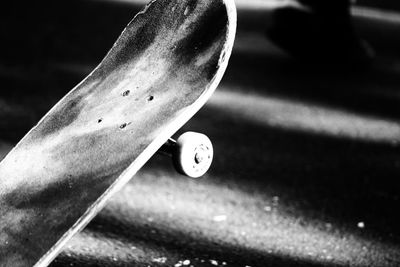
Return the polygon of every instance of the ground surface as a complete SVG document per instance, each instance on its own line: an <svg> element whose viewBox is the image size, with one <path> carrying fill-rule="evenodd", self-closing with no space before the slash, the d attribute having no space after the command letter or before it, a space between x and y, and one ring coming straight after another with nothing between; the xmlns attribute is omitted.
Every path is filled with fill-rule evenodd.
<svg viewBox="0 0 400 267"><path fill-rule="evenodd" d="M303 65L296 62L264 38L263 32L273 0L259 8L239 2L239 32L232 60L221 86L206 106L182 129L204 132L214 141L216 155L212 170L201 180L191 180L176 174L167 158L155 156L87 227L84 231L73 239L52 266L300 266L400 266L400 222L397 215L399 206L400 140L400 54L396 53L400 44L398 33L400 18L394 13L383 15L375 10L358 8L353 10L360 33L376 49L377 57L369 69L345 70ZM67 1L63 3L27 4L26 8L14 7L3 14L1 33L7 41L0 54L0 78L2 82L0 97L0 151L2 157L52 105L86 75L101 58L141 4L132 1L128 3Z"/></svg>

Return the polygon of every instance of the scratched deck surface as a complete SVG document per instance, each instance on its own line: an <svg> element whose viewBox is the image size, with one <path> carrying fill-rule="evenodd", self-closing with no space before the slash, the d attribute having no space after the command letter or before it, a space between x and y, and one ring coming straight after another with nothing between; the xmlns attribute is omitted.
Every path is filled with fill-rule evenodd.
<svg viewBox="0 0 400 267"><path fill-rule="evenodd" d="M169 1L159 0L152 3L129 24L100 65L82 82L53 108L41 121L15 148L0 164L0 216L2 220L0 227L0 266L22 266L34 264L59 240L107 189L128 174L125 170L144 163L147 158L137 159L146 151L148 157L175 131L196 112L198 100L203 103L211 94L222 76L232 46L230 20L224 1Z"/></svg>

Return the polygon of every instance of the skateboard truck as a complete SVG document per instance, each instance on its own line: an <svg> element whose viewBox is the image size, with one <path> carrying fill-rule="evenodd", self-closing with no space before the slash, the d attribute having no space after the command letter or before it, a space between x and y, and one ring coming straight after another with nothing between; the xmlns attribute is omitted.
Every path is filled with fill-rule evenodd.
<svg viewBox="0 0 400 267"><path fill-rule="evenodd" d="M204 175L210 167L213 159L213 147L211 141L206 135L194 132L187 132L179 136L177 140L170 138L161 148L159 152L162 154L172 157L173 164L175 168L179 173L192 178L198 178Z"/></svg>

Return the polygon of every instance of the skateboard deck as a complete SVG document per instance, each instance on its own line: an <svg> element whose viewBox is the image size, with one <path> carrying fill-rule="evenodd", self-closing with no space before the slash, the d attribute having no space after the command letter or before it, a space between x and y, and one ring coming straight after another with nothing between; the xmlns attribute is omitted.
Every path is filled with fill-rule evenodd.
<svg viewBox="0 0 400 267"><path fill-rule="evenodd" d="M0 164L0 266L47 266L58 254L67 241L80 230L102 209L109 198L124 186L158 149L204 105L219 83L227 66L233 45L236 28L236 11L233 0L154 0L130 22L101 63L79 84L54 106L28 134L22 139Z"/></svg>

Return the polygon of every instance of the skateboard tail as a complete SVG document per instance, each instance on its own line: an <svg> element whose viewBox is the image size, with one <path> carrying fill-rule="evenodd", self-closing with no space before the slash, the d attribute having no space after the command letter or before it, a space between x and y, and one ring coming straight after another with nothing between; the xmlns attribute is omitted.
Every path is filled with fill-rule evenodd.
<svg viewBox="0 0 400 267"><path fill-rule="evenodd" d="M228 65L228 61L232 52L236 31L237 19L236 8L234 0L223 0L228 16L228 22L225 42L218 61L218 69L208 87L194 103L179 112L175 119L160 131L154 133L154 140L130 165L98 199L88 208L86 212L59 240L34 266L39 267L47 266L51 263L71 237L76 234L85 227L106 204L109 199L116 193L121 190L124 186L139 170L158 150L165 142L170 137L192 117L195 115L211 96L220 82ZM150 6L160 0L153 0L140 12L134 18L131 23L139 16L144 15ZM96 72L95 68L92 73ZM113 47L110 51L114 48L116 44ZM80 83L77 87L81 85Z"/></svg>

